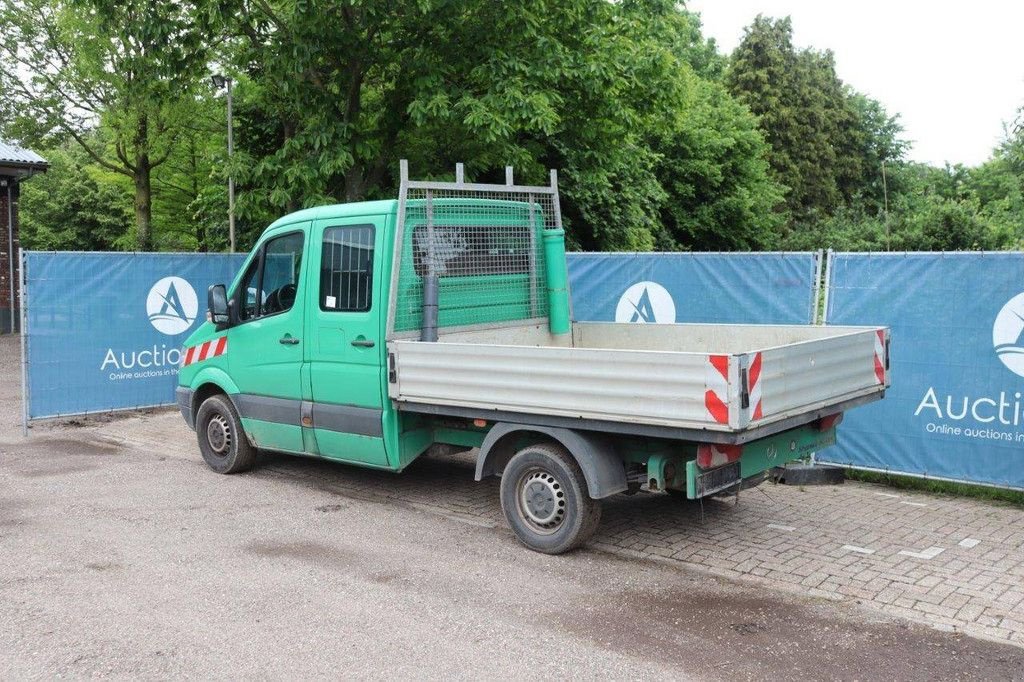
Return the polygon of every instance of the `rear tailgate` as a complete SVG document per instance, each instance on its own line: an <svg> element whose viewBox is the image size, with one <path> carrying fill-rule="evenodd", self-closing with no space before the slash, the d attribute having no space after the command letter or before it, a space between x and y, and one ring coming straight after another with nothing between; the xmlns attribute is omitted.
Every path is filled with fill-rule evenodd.
<svg viewBox="0 0 1024 682"><path fill-rule="evenodd" d="M889 384L889 328L865 328L838 336L811 340L743 354L739 357L741 390L739 428L755 427L771 423L871 394L881 394Z"/></svg>

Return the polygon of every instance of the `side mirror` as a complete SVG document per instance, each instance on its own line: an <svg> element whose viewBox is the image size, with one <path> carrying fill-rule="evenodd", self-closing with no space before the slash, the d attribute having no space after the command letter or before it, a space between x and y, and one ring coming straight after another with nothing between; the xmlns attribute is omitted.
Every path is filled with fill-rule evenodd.
<svg viewBox="0 0 1024 682"><path fill-rule="evenodd" d="M230 322L228 303L225 284L217 284L209 286L208 293L208 320L221 329L222 325L226 325Z"/></svg>

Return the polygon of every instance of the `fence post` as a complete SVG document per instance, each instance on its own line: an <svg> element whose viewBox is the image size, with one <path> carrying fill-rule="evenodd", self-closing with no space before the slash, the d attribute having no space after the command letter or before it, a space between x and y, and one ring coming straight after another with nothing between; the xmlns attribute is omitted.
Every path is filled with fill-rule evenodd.
<svg viewBox="0 0 1024 682"><path fill-rule="evenodd" d="M812 304L813 310L811 323L814 325L818 324L819 317L821 289L821 280L823 264L823 252L820 248L815 255L815 260L814 293L812 299Z"/></svg>
<svg viewBox="0 0 1024 682"><path fill-rule="evenodd" d="M23 437L28 437L28 417L29 413L28 396L27 367L27 301L25 292L26 288L26 264L23 250L19 247L18 254L18 261L20 269L19 286L20 310L20 324L19 328L21 349L21 374L22 396L22 431Z"/></svg>
<svg viewBox="0 0 1024 682"><path fill-rule="evenodd" d="M826 252L825 275L824 296L822 304L822 324L827 325L829 299L830 295L833 263L833 251L830 247Z"/></svg>

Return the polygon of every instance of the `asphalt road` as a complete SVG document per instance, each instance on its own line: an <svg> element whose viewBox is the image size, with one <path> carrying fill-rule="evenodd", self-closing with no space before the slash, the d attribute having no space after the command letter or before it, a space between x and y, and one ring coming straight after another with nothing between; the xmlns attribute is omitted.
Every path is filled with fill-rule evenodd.
<svg viewBox="0 0 1024 682"><path fill-rule="evenodd" d="M98 420L79 426L38 427L23 441L9 412L17 386L12 340L0 338L0 579L0 678L11 679L99 676L225 678L372 677L461 678L543 676L702 679L1024 679L1024 649L932 630L841 603L766 591L658 564L587 550L558 558L523 550L504 526L489 527L391 499L316 485L318 471L337 475L338 465L271 456L251 474L226 477L210 473L193 447L141 447ZM401 475L431 485L436 471L472 478L468 465L427 460ZM303 475L291 477L271 473L291 467ZM145 429L148 420L135 418L130 428Z"/></svg>

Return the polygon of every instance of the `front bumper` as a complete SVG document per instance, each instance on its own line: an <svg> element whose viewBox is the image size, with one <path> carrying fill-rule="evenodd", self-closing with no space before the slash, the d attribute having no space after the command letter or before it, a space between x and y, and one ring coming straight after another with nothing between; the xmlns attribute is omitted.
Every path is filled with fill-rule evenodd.
<svg viewBox="0 0 1024 682"><path fill-rule="evenodd" d="M193 391L189 388L180 386L175 390L176 401L183 418L191 430L195 428L192 406Z"/></svg>

